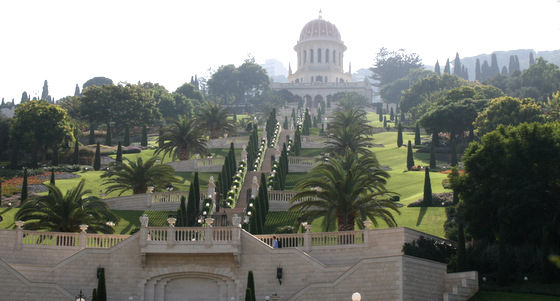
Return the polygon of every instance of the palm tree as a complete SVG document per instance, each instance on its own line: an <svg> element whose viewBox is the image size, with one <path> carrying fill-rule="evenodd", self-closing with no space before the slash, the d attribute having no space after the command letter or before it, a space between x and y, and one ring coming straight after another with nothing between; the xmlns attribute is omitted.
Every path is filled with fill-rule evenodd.
<svg viewBox="0 0 560 301"><path fill-rule="evenodd" d="M374 129L369 123L367 118L367 114L365 110L359 107L353 107L348 109L339 109L334 112L333 117L330 118L329 123L329 128L346 127L351 125L355 125L363 127L369 129L368 133Z"/></svg>
<svg viewBox="0 0 560 301"><path fill-rule="evenodd" d="M156 157L161 152L163 152L163 158L170 153L173 159L188 160L190 157L192 152L204 154L209 152L208 148L206 145L206 139L203 128L196 119L190 119L186 116L182 117L181 116L176 120L172 120L172 124L163 132L165 133L158 138L158 144L162 146L155 153ZM159 143L163 140L163 144Z"/></svg>
<svg viewBox="0 0 560 301"><path fill-rule="evenodd" d="M236 121L232 119L228 118L230 113L228 107L222 107L222 104L213 103L208 101L200 110L200 111L197 115L197 119L201 127L203 127L209 135L210 139L216 139L226 134L232 135L236 133Z"/></svg>
<svg viewBox="0 0 560 301"><path fill-rule="evenodd" d="M103 185L108 185L106 192L108 194L115 191L119 191L119 196L126 191L132 190L134 194L142 194L147 192L149 186L153 186L156 191L161 190L169 184L180 181L174 175L175 171L170 165L156 164L157 157L153 157L144 162L142 158L138 157L135 162L125 159L129 163L112 162L109 169L100 177L104 179Z"/></svg>
<svg viewBox="0 0 560 301"><path fill-rule="evenodd" d="M311 221L319 217L324 217L324 226L326 231L330 230L331 225L337 222L339 231L354 230L354 226L357 221L361 229L365 220L370 219L376 227L379 220L383 220L391 228L397 224L390 210L400 214L397 205L388 198L394 193L387 191L385 187L389 174L379 168L379 163L373 153L367 153L358 158L357 154L348 150L342 155L336 154L328 161L313 168L305 178L298 183L295 188L300 192L293 196L290 202L302 201L291 206L290 210L298 210L303 211L302 220Z"/></svg>
<svg viewBox="0 0 560 301"><path fill-rule="evenodd" d="M343 154L346 149L348 149L352 152L363 154L371 152L368 148L372 146L372 138L367 135L369 129L358 125L351 124L351 125L344 127L330 127L327 134L327 140L325 148L329 153Z"/></svg>
<svg viewBox="0 0 560 301"><path fill-rule="evenodd" d="M83 197L92 192L84 189L85 180L81 180L78 185L68 190L64 196L59 188L51 184L45 184L50 192L46 195L40 196L31 199L24 203L16 215L16 220L21 220L26 221L25 228L29 230L43 230L61 232L80 232L79 225L86 224L89 226L87 231L94 233L100 232L110 234L114 232L113 228L106 223L110 222L117 223L119 218L112 213L105 202L94 196Z"/></svg>

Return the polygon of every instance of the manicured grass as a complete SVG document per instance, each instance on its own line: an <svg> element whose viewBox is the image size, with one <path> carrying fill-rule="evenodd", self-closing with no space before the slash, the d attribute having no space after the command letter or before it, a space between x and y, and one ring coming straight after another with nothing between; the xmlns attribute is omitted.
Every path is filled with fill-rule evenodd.
<svg viewBox="0 0 560 301"><path fill-rule="evenodd" d="M0 208L0 216L2 216L3 220L0 224L0 229L11 229L15 226L14 221L15 221L14 217L15 215L19 210L18 208Z"/></svg>
<svg viewBox="0 0 560 301"><path fill-rule="evenodd" d="M265 227L264 232L267 233L274 233L278 227L287 226L293 226L298 218L301 214L300 212L292 212L270 211L267 215Z"/></svg>
<svg viewBox="0 0 560 301"><path fill-rule="evenodd" d="M113 210L112 212L120 218L118 224L114 226L115 234L130 234L132 230L140 228L140 224L139 217L144 213L143 211L125 210Z"/></svg>
<svg viewBox="0 0 560 301"><path fill-rule="evenodd" d="M534 301L560 301L560 297L540 295L527 294L515 293L504 292L486 291L479 291L476 295L471 298L470 301L525 301L529 300Z"/></svg>

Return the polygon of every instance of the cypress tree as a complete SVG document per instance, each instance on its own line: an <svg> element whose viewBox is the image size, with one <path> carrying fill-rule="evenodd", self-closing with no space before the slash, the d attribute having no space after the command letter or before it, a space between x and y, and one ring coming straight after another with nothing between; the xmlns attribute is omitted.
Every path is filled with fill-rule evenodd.
<svg viewBox="0 0 560 301"><path fill-rule="evenodd" d="M101 167L100 149L100 144L101 143L97 142L96 149L93 166L94 170L99 171Z"/></svg>
<svg viewBox="0 0 560 301"><path fill-rule="evenodd" d="M259 197L262 201L263 206L265 210L265 220L266 218L266 214L267 214L269 210L269 206L268 193L266 182L266 178L264 173L261 173L261 177L260 182L258 194Z"/></svg>
<svg viewBox="0 0 560 301"><path fill-rule="evenodd" d="M92 145L95 144L95 136L93 124L94 123L90 123L90 126L88 145Z"/></svg>
<svg viewBox="0 0 560 301"><path fill-rule="evenodd" d="M417 146L421 144L420 131L419 125L417 124L416 123L415 132L415 138L414 142L415 146Z"/></svg>
<svg viewBox="0 0 560 301"><path fill-rule="evenodd" d="M475 81L482 81L481 72L480 60L477 57L475 65Z"/></svg>
<svg viewBox="0 0 560 301"><path fill-rule="evenodd" d="M194 192L193 183L191 182L189 189L188 197L188 201L186 209L186 214L187 226L192 227L196 225L198 215L197 212L196 205L194 199Z"/></svg>
<svg viewBox="0 0 560 301"><path fill-rule="evenodd" d="M50 182L49 182L51 185L55 185L55 171L53 166L51 169L51 173Z"/></svg>
<svg viewBox="0 0 560 301"><path fill-rule="evenodd" d="M387 120L386 116L384 116L383 123L383 128L387 128Z"/></svg>
<svg viewBox="0 0 560 301"><path fill-rule="evenodd" d="M432 206L432 191L430 177L429 172L430 168L426 167L425 170L424 192L423 195L423 206L427 207Z"/></svg>
<svg viewBox="0 0 560 301"><path fill-rule="evenodd" d="M487 60L485 60L482 65L481 68L481 72L480 81L483 81L491 77L491 70Z"/></svg>
<svg viewBox="0 0 560 301"><path fill-rule="evenodd" d="M458 161L456 145L456 140L454 139L452 140L451 155L451 166L453 167L458 165Z"/></svg>
<svg viewBox="0 0 560 301"><path fill-rule="evenodd" d="M252 270L249 270L248 272L247 289L250 289L251 297L252 301L256 301L255 292L254 278Z"/></svg>
<svg viewBox="0 0 560 301"><path fill-rule="evenodd" d="M414 161L413 154L412 144L410 140L408 140L407 158L407 170L409 170L410 171L413 165L414 166L415 165Z"/></svg>
<svg viewBox="0 0 560 301"><path fill-rule="evenodd" d="M252 299L252 292L250 288L248 286L246 289L245 301L257 301Z"/></svg>
<svg viewBox="0 0 560 301"><path fill-rule="evenodd" d="M120 140L118 143L116 158L116 162L118 162L122 163L123 158L122 157L123 153L122 155L122 148Z"/></svg>
<svg viewBox="0 0 560 301"><path fill-rule="evenodd" d="M195 212L196 216L198 216L200 212L200 201L201 197L200 190L199 176L198 172L195 172L193 181L194 195Z"/></svg>
<svg viewBox="0 0 560 301"><path fill-rule="evenodd" d="M382 109L379 113L379 122L383 122L383 118Z"/></svg>
<svg viewBox="0 0 560 301"><path fill-rule="evenodd" d="M500 71L497 60L497 57L495 53L494 52L491 56L490 74L490 77L493 77L501 73L500 72Z"/></svg>
<svg viewBox="0 0 560 301"><path fill-rule="evenodd" d="M292 108L292 111L291 116L292 120L294 120L295 122L296 118L295 108Z"/></svg>
<svg viewBox="0 0 560 301"><path fill-rule="evenodd" d="M74 147L74 150L72 164L76 165L79 164L79 144L77 139L76 139Z"/></svg>
<svg viewBox="0 0 560 301"><path fill-rule="evenodd" d="M187 210L186 201L186 197L183 195L180 200L180 204L178 218L178 222L180 219L180 223L178 223L178 226L184 226L182 227L188 226Z"/></svg>
<svg viewBox="0 0 560 301"><path fill-rule="evenodd" d="M288 117L289 116L285 116L285 119L283 125L283 129L287 129L286 130L289 128Z"/></svg>
<svg viewBox="0 0 560 301"><path fill-rule="evenodd" d="M81 96L80 89L78 84L76 84L75 89L75 91L74 96L79 97L77 96Z"/></svg>
<svg viewBox="0 0 560 301"><path fill-rule="evenodd" d="M530 52L529 59L529 66L531 66L535 64L535 62L534 57L532 52Z"/></svg>
<svg viewBox="0 0 560 301"><path fill-rule="evenodd" d="M402 126L400 122L398 125L398 126L397 145L399 149L403 144L403 139Z"/></svg>
<svg viewBox="0 0 560 301"><path fill-rule="evenodd" d="M21 200L20 204L22 204L27 200L28 196L28 182L27 169L28 168L24 167L23 174L23 178L21 196L20 200Z"/></svg>
<svg viewBox="0 0 560 301"><path fill-rule="evenodd" d="M98 301L98 299L97 288L94 288L92 294L92 301Z"/></svg>
<svg viewBox="0 0 560 301"><path fill-rule="evenodd" d="M508 74L508 71L506 66L503 66L501 71L501 75L506 76L507 78Z"/></svg>
<svg viewBox="0 0 560 301"><path fill-rule="evenodd" d="M459 76L459 77L463 77L461 66L461 63L458 52L457 51L456 56L454 61L454 65L453 74Z"/></svg>
<svg viewBox="0 0 560 301"><path fill-rule="evenodd" d="M447 60L444 68L444 72L442 73L447 74L451 74L450 63L448 58Z"/></svg>
<svg viewBox="0 0 560 301"><path fill-rule="evenodd" d="M142 131L141 144L141 146L146 147L148 145L147 128L144 124Z"/></svg>
<svg viewBox="0 0 560 301"><path fill-rule="evenodd" d="M130 135L129 128L127 125L125 128L125 131L123 139L123 145L126 146L130 146Z"/></svg>
<svg viewBox="0 0 560 301"><path fill-rule="evenodd" d="M98 281L98 286L97 290L98 298L99 301L107 301L106 283L105 276L105 269L103 268L101 268L100 275Z"/></svg>
<svg viewBox="0 0 560 301"><path fill-rule="evenodd" d="M235 153L234 144L233 141L230 145L229 154L228 154L230 157L230 166L231 172L230 177L231 177L235 176L237 168L237 161L236 163Z"/></svg>
<svg viewBox="0 0 560 301"><path fill-rule="evenodd" d="M158 144L158 148L162 148L164 144L164 142L165 142L163 137L164 135L164 131L161 127L159 130Z"/></svg>
<svg viewBox="0 0 560 301"><path fill-rule="evenodd" d="M430 167L431 169L435 169L436 168L436 164L435 147L433 141L431 145L430 156Z"/></svg>
<svg viewBox="0 0 560 301"><path fill-rule="evenodd" d="M390 109L390 120L393 121L395 117L394 115L394 111L392 106Z"/></svg>
<svg viewBox="0 0 560 301"><path fill-rule="evenodd" d="M440 69L439 60L437 60L435 66L435 73L439 76L441 76L441 71Z"/></svg>
<svg viewBox="0 0 560 301"><path fill-rule="evenodd" d="M107 131L106 136L105 145L110 146L112 145L112 138L110 122L108 122L107 125Z"/></svg>

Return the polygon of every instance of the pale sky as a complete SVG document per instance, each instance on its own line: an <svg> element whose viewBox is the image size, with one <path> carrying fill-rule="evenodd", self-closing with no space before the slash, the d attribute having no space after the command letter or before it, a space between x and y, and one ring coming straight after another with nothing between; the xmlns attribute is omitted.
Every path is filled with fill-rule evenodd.
<svg viewBox="0 0 560 301"><path fill-rule="evenodd" d="M463 57L506 50L529 49L540 51L560 49L560 0L477 0L465 1L443 0L414 0L324 1L207 0L203 1L83 0L1 0L0 5L0 98L18 103L24 90L32 96L40 96L44 80L48 80L50 93L55 99L74 94L75 84L80 86L91 77L105 76L116 82L148 82L159 83L172 91L195 75L206 77L209 69L228 64L241 65L250 52L259 64L272 57L296 67L296 54L293 49L305 24L318 17L320 9L324 19L336 25L346 46L344 70L348 72L348 63L352 63L352 71L372 66L377 52L382 46L392 50L404 49L418 54L425 65L434 65L438 58L442 66L448 58L452 60L457 52Z"/></svg>

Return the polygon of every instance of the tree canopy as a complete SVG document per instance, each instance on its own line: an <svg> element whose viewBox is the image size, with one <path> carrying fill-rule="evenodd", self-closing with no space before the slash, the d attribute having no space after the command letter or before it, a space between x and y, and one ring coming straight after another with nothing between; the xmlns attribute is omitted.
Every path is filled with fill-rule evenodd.
<svg viewBox="0 0 560 301"><path fill-rule="evenodd" d="M397 51L390 51L386 48L382 47L377 54L375 59L374 66L369 69L373 72L373 78L379 81L379 86L382 87L385 85L393 82L408 75L409 71L412 69L420 69L424 67L418 55L414 53L409 54L404 49L400 49Z"/></svg>

